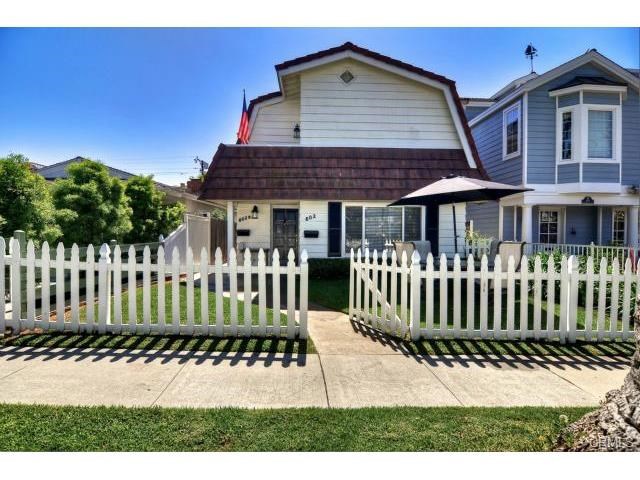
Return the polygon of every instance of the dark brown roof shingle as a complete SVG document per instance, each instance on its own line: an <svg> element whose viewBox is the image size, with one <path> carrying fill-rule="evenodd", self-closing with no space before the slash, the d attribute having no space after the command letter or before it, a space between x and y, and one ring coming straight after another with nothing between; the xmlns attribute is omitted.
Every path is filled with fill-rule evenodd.
<svg viewBox="0 0 640 480"><path fill-rule="evenodd" d="M488 179L482 170L470 168L463 150L459 149L362 148L358 147L317 147L230 145L220 144L207 173L200 198L210 200L388 200L396 199L444 176L454 174L483 179Z"/></svg>

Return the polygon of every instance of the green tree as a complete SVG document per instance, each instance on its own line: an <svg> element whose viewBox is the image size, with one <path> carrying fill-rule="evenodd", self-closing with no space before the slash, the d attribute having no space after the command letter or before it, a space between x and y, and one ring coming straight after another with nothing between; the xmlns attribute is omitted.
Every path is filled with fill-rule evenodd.
<svg viewBox="0 0 640 480"><path fill-rule="evenodd" d="M166 235L173 231L182 223L185 210L184 205L179 203L169 204L165 203L165 193L159 190L153 181L152 176L137 176L127 180L125 192L129 199L132 210L132 229L124 238L128 243L155 242L160 234Z"/></svg>
<svg viewBox="0 0 640 480"><path fill-rule="evenodd" d="M100 163L89 159L78 163L71 164L67 169L68 178L56 180L53 185L52 193L58 221L63 233L63 240L67 243L90 244L99 245L114 239L121 242L131 229L131 210L125 191L124 184L117 178L110 176L106 167Z"/></svg>
<svg viewBox="0 0 640 480"><path fill-rule="evenodd" d="M0 158L0 228L5 236L11 236L14 230L24 230L28 238L33 239L37 244L45 240L52 242L60 238L61 232L55 221L54 211L49 186L43 177L31 171L28 158L20 154L10 154L6 157Z"/></svg>

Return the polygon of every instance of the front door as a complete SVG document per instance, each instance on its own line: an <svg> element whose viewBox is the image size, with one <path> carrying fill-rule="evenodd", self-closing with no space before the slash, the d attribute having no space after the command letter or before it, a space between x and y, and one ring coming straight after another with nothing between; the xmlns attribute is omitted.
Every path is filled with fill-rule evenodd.
<svg viewBox="0 0 640 480"><path fill-rule="evenodd" d="M288 255L289 249L293 249L294 253L297 258L298 248L298 218L299 214L298 209L286 208L273 208L273 249L278 249L281 259L286 259Z"/></svg>

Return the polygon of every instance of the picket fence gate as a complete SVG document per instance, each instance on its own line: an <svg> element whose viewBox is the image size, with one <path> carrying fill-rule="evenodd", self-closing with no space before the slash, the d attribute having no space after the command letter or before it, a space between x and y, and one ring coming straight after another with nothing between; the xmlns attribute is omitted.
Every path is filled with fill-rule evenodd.
<svg viewBox="0 0 640 480"><path fill-rule="evenodd" d="M267 336L306 339L307 335L308 287L308 267L306 250L300 256L300 264L296 266L294 251L290 250L285 264L281 265L278 251L274 249L271 265L267 265L265 253L260 249L257 265L252 265L250 251L245 249L243 263L239 264L235 249L230 249L228 262L224 264L221 249L216 250L213 263L209 264L207 250L202 248L200 264L194 263L192 249L187 249L186 262L181 262L177 247L173 250L170 264L165 264L165 253L162 246L158 247L156 261L152 264L150 247L144 247L142 263L136 262L136 249L131 245L125 262L119 245L115 245L112 256L108 244L101 245L96 263L92 244L88 246L85 260L81 262L78 245L73 244L70 261L65 259L63 243L58 244L53 259L46 241L42 246L40 258L36 258L34 244L30 240L23 257L18 239L12 239L8 256L4 239L0 238L0 271L10 270L8 286L0 274L0 299L9 291L12 309L10 318L0 315L0 336L9 327L15 333L36 328L44 330L84 333L111 333L224 336ZM195 274L208 280L210 274L214 274L215 284L213 291L209 291L209 281L200 282L200 305L195 305ZM186 316L181 313L180 277L186 277ZM127 305L123 305L123 294L131 283L132 290L143 289L141 306L136 295L128 295ZM21 285L21 275L26 275L26 313L21 310L21 288L11 288ZM36 311L36 270L42 275L39 316ZM286 315L281 314L280 280L286 280ZM252 275L257 275L257 320L253 312ZM268 325L267 296L267 278L271 284L272 319ZM81 308L79 277L86 276L84 292L86 308ZM229 277L228 309L223 300L225 275ZM65 296L65 271L69 271L70 297L67 303ZM152 316L152 282L157 284L155 305L156 310ZM215 308L215 318L209 318L211 293ZM50 282L51 275L41 273L55 270L54 282ZM242 291L238 287L238 276L244 281ZM243 316L239 318L239 303L243 303ZM299 279L299 295L296 295L296 279ZM141 322L138 313L138 308L142 308ZM170 305L170 316L165 312ZM300 299L296 310L296 297ZM97 303L97 319L94 311ZM52 295L56 300L51 304Z"/></svg>
<svg viewBox="0 0 640 480"><path fill-rule="evenodd" d="M399 263L394 250L390 256L385 250L379 258L377 251L354 254L352 249L350 257L349 317L386 333L404 338L407 334L414 340L425 338L535 340L547 339L573 343L577 340L596 341L619 339L626 340L632 337L632 304L640 282L640 262L634 267L628 257L621 272L617 259L612 261L610 274L606 258L601 258L597 274L594 269L594 258L588 257L585 273L580 273L576 257L563 257L558 269L552 256L548 260L547 271L543 271L541 257L534 257L534 269L530 272L528 258L524 255L518 271L512 256L507 261L507 270L503 271L501 258L496 255L493 270L489 270L489 263L485 254L477 270L473 256L469 256L464 270L460 257L455 255L451 270L446 256L442 254L437 268L431 253L427 257L426 268L421 269L419 253L414 252L409 262L404 251ZM578 304L580 285L584 286L584 306ZM579 325L579 311L583 319Z"/></svg>

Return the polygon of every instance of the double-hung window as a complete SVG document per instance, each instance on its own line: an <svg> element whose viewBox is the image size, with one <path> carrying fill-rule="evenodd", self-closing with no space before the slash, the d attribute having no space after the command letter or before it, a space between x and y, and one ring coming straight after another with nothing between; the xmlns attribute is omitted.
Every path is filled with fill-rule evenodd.
<svg viewBox="0 0 640 480"><path fill-rule="evenodd" d="M572 160L572 145L573 117L573 113L571 110L562 112L561 119L561 160Z"/></svg>
<svg viewBox="0 0 640 480"><path fill-rule="evenodd" d="M593 159L613 160L613 124L614 112L611 110L589 109L588 114L588 158Z"/></svg>
<svg viewBox="0 0 640 480"><path fill-rule="evenodd" d="M422 239L422 220L420 207L383 207L373 206L369 207L357 206L345 206L345 251L349 253L350 249L367 248L371 251L376 250L380 252L389 247L393 241L413 241Z"/></svg>
<svg viewBox="0 0 640 480"><path fill-rule="evenodd" d="M520 104L518 103L504 110L503 115L503 158L508 159L520 155L521 121Z"/></svg>

